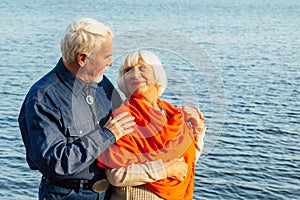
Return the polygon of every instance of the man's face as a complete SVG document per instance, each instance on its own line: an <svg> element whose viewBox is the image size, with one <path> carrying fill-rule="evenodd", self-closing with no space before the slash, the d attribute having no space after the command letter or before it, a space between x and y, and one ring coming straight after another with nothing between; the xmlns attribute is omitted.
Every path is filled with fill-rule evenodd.
<svg viewBox="0 0 300 200"><path fill-rule="evenodd" d="M86 59L86 63L85 68L86 76L87 80L91 81L100 82L102 79L105 71L108 67L112 65L112 52L113 48L112 45L112 41L113 40L109 39L102 44L101 48L98 52L91 56L87 56Z"/></svg>

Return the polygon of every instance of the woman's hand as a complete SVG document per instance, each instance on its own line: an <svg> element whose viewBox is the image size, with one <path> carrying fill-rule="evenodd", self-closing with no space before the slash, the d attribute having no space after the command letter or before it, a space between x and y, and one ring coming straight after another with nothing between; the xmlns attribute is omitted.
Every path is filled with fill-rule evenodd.
<svg viewBox="0 0 300 200"><path fill-rule="evenodd" d="M114 118L110 117L110 118L104 126L104 128L106 128L110 130L115 136L116 140L120 139L122 137L127 134L128 134L134 131L133 126L137 125L136 124L133 120L136 119L132 116L130 116L128 112L124 112L115 116Z"/></svg>
<svg viewBox="0 0 300 200"><path fill-rule="evenodd" d="M193 128L195 145L197 150L199 151L199 155L200 155L203 149L204 143L204 139L206 130L206 126L204 122L205 119L202 113L199 109L198 107L192 106L183 106L182 109L183 112L185 117L185 121L189 122L192 128Z"/></svg>
<svg viewBox="0 0 300 200"><path fill-rule="evenodd" d="M179 158L177 158L166 162L164 163L166 172L168 178L177 179L175 180L183 181L186 177L188 169L188 166L186 162L185 162L183 157Z"/></svg>

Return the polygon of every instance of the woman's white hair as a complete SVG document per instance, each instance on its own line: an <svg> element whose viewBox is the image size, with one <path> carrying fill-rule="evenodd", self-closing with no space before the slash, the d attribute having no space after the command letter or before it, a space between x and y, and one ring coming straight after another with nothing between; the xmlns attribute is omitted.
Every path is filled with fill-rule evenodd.
<svg viewBox="0 0 300 200"><path fill-rule="evenodd" d="M104 41L111 38L112 34L111 30L100 22L90 18L83 18L76 20L68 26L61 41L61 47L62 57L65 62L70 63L76 60L78 53L84 53L91 56L99 50L101 49L101 46Z"/></svg>
<svg viewBox="0 0 300 200"><path fill-rule="evenodd" d="M119 68L119 75L118 86L123 93L124 93L126 97L129 97L130 95L127 89L124 77L125 71L123 70L131 66L140 66L144 64L146 64L152 67L154 72L155 78L155 83L157 84L159 92L159 96L161 96L167 86L167 77L164 69L159 58L156 55L149 51L145 50L136 50L136 51L129 53L126 57L121 64Z"/></svg>

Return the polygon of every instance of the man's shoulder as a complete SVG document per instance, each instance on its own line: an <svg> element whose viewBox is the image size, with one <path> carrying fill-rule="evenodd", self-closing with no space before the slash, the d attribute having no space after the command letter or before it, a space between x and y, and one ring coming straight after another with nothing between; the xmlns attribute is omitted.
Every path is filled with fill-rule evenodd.
<svg viewBox="0 0 300 200"><path fill-rule="evenodd" d="M60 82L58 77L57 74L52 71L51 71L45 75L33 84L29 91L27 95L28 100L34 100L32 99L41 100L46 93L50 90L52 90L56 88L55 86Z"/></svg>

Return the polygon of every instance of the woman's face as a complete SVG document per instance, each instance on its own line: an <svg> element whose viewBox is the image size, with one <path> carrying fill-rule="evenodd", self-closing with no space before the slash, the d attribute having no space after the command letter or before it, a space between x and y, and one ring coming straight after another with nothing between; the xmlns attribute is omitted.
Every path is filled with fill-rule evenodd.
<svg viewBox="0 0 300 200"><path fill-rule="evenodd" d="M125 68L124 71L124 76L125 84L130 96L145 97L153 94L154 90L155 92L157 91L157 87L155 81L155 75L152 66L146 65L139 65L137 66L130 66ZM157 98L158 94L157 96L154 98Z"/></svg>

